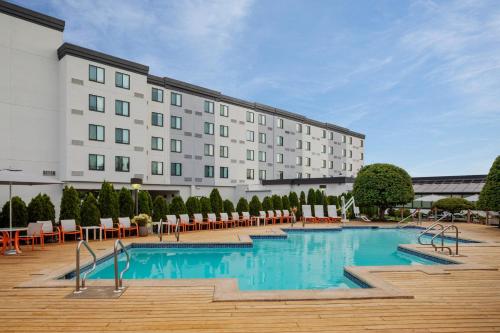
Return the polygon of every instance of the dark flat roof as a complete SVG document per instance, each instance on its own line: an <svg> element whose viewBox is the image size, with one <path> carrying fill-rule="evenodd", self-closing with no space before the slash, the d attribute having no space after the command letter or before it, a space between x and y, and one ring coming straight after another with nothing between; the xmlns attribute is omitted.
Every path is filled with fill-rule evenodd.
<svg viewBox="0 0 500 333"><path fill-rule="evenodd" d="M418 177L413 177L412 180L413 184L420 183L443 183L454 182L452 183L461 182L485 182L487 175L458 175L456 176L440 176Z"/></svg>
<svg viewBox="0 0 500 333"><path fill-rule="evenodd" d="M0 0L0 13L2 13L37 24L43 26L60 31L64 31L65 25L65 21L61 20L57 18L40 13L2 0Z"/></svg>
<svg viewBox="0 0 500 333"><path fill-rule="evenodd" d="M280 179L266 180L262 180L262 185L312 185L335 184L354 183L354 177L319 177L317 178L310 178Z"/></svg>

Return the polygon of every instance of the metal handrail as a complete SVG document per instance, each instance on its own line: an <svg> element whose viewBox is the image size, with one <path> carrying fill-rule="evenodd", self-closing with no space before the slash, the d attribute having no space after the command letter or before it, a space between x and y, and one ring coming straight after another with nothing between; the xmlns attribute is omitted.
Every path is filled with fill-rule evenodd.
<svg viewBox="0 0 500 333"><path fill-rule="evenodd" d="M449 229L454 229L455 233L455 255L458 255L458 233L459 233L458 229L459 228L454 225L449 225L443 229L437 234L432 237L431 242L431 244L434 248L436 252L439 248L442 252L445 248L446 249L448 250L450 255L453 255L453 252L450 246L445 246L444 243L444 233ZM441 238L441 246L436 246L434 243L434 239L435 239L440 236Z"/></svg>
<svg viewBox="0 0 500 333"><path fill-rule="evenodd" d="M85 284L87 275L96 269L97 260L94 252L90 247L87 241L83 240L80 240L77 246L76 251L76 288L74 292L76 294L81 293L84 289L85 291L86 287ZM83 273L83 277L81 279L81 288L80 285L80 249L83 244L87 249L88 251L92 256L93 258L93 265L91 269Z"/></svg>
<svg viewBox="0 0 500 333"><path fill-rule="evenodd" d="M405 221L410 218L412 218L416 215L414 214L418 214L420 213L420 209L415 210L412 214L411 214L399 221L398 220L397 228L401 228L401 226L403 223ZM419 223L420 221L420 214L419 216Z"/></svg>
<svg viewBox="0 0 500 333"><path fill-rule="evenodd" d="M440 231L444 229L444 227L441 223L437 222L436 222L423 231L419 233L418 239L418 243L421 245L431 245L431 243L423 243L422 240L422 236L426 235L429 231L436 230L436 227L440 227Z"/></svg>
<svg viewBox="0 0 500 333"><path fill-rule="evenodd" d="M123 288L123 276L125 272L129 270L130 264L130 257L128 252L126 248L123 244L120 239L117 239L114 244L114 261L115 283L115 288L114 292L122 292ZM119 245L126 255L127 259L126 266L118 275L118 245Z"/></svg>
<svg viewBox="0 0 500 333"><path fill-rule="evenodd" d="M176 221L176 225L174 234L176 238L177 242L179 242L180 236L180 218L177 218Z"/></svg>
<svg viewBox="0 0 500 333"><path fill-rule="evenodd" d="M160 219L158 232L159 236L160 243L161 241L162 243L163 229L163 219Z"/></svg>

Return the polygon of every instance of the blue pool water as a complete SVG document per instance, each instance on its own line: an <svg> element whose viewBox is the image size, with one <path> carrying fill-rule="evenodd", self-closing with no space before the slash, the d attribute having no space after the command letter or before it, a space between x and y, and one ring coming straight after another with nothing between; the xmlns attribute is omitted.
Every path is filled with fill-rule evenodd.
<svg viewBox="0 0 500 333"><path fill-rule="evenodd" d="M416 243L419 230L411 229L344 229L340 231L320 232L290 232L286 239L255 239L253 247L247 248L130 248L129 252L131 256L130 269L125 275L124 279L233 278L237 278L240 290L275 290L344 288L357 288L361 287L344 276L344 266L369 266L435 264L435 262L396 250L399 244ZM98 265L96 271L89 275L90 279L114 279L113 259L111 258ZM121 268L125 263L125 257L123 253L119 259Z"/></svg>

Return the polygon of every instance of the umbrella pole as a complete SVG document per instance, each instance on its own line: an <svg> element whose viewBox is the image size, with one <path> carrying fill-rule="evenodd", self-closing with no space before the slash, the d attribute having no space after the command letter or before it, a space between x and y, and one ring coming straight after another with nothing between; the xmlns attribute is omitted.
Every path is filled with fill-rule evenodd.
<svg viewBox="0 0 500 333"><path fill-rule="evenodd" d="M9 250L4 253L7 255L13 255L17 254L16 250L13 249L12 244L13 233L12 228L12 183L9 183Z"/></svg>

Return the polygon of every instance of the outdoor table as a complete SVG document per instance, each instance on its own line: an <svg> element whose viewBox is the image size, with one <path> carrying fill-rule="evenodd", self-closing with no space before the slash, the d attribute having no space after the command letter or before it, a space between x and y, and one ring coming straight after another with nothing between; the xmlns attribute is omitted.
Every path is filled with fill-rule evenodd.
<svg viewBox="0 0 500 333"><path fill-rule="evenodd" d="M19 243L18 238L19 232L23 231L27 231L27 227L15 227L11 228L0 228L0 232L4 233L3 234L8 236L9 248L8 252L13 250L12 245L12 241L14 238L14 250L17 254L22 253L22 252L19 247ZM12 235L13 232L15 232L15 236L13 238Z"/></svg>
<svg viewBox="0 0 500 333"><path fill-rule="evenodd" d="M88 242L89 238L89 230L93 230L93 240L96 240L96 232L98 229L99 233L99 240L102 241L102 228L99 226L83 226L82 229L85 230L85 238Z"/></svg>

